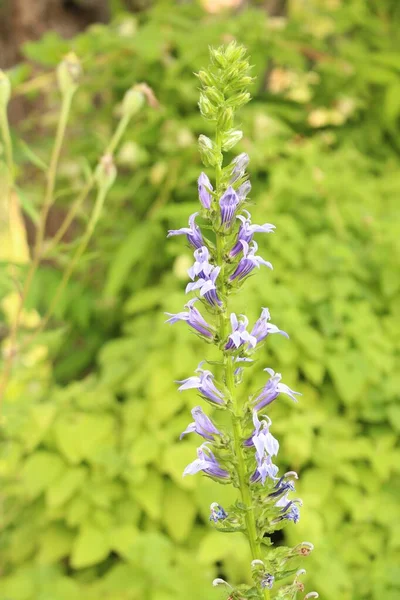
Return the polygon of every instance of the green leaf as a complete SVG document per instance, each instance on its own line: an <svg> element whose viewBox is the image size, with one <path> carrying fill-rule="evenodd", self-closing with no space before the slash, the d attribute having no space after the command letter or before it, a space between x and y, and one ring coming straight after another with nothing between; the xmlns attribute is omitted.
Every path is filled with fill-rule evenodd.
<svg viewBox="0 0 400 600"><path fill-rule="evenodd" d="M42 492L46 490L65 470L65 462L56 454L42 450L36 452L27 459L23 466L21 474L22 484L26 491L32 498L36 497Z"/></svg>
<svg viewBox="0 0 400 600"><path fill-rule="evenodd" d="M104 531L91 525L84 525L81 529L73 545L71 556L71 566L78 569L97 564L104 560L108 555L111 549L108 538Z"/></svg>
<svg viewBox="0 0 400 600"><path fill-rule="evenodd" d="M179 543L185 541L188 537L192 528L196 513L196 509L191 494L169 483L166 486L163 501L163 515L162 520L166 528L172 539Z"/></svg>
<svg viewBox="0 0 400 600"><path fill-rule="evenodd" d="M66 502L84 482L88 474L88 470L83 467L77 467L75 468L71 468L52 484L47 491L47 502L50 507L54 507L59 506Z"/></svg>

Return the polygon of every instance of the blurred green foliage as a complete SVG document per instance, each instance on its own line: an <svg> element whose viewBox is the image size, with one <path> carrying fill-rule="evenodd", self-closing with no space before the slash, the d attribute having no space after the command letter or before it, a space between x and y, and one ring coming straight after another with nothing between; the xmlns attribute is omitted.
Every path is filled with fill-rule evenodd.
<svg viewBox="0 0 400 600"><path fill-rule="evenodd" d="M72 130L61 170L59 207L67 206L110 135L115 118L112 108L132 82L144 80L153 88L161 104L132 125L117 156L119 176L109 198L91 251L58 306L57 321L65 326L40 337L36 349L19 362L4 409L5 438L0 466L2 482L1 600L128 599L172 600L221 598L221 593L210 588L211 579L221 573L236 582L248 576L247 546L239 537L235 547L207 523L210 502L229 503L231 491L203 478L182 479L182 468L194 458L196 440L177 441L189 418L194 395L178 395L173 380L189 376L205 354L201 343L182 326L165 327L163 312L181 310L190 255L179 240L166 241L166 229L182 226L197 203L196 179L201 168L195 140L204 127L197 110L198 89L193 73L207 63L208 45L235 38L247 46L254 65L254 99L241 113L245 137L238 150L250 153L254 222L273 222L278 232L259 243L276 270L252 278L235 306L255 319L261 306L269 306L275 323L290 333L291 341L272 339L260 364L283 372L286 384L304 394L296 408L284 400L270 407L275 433L281 442L280 467L300 471L299 494L304 502L300 524L286 528L290 543L311 540L316 548L308 560L308 589L317 589L326 600L397 600L400 594L399 411L400 295L399 261L400 42L394 36L400 20L397 2L332 1L295 3L287 19L268 19L262 10L245 10L231 17L205 15L196 6L159 3L139 17L120 13L109 27L96 25L72 41L61 40L53 33L24 48L27 59L50 68L71 48L83 59L87 76L76 98ZM21 127L39 158L49 147L54 93L50 84L36 109ZM60 275L57 260L40 269L29 305L45 312ZM39 198L34 175L21 145L17 156L31 186L22 204L33 218ZM12 73L18 93L32 68L22 65ZM246 385L253 391L263 383L261 374ZM75 235L87 217L87 205L75 225ZM35 86L25 93L35 101Z"/></svg>

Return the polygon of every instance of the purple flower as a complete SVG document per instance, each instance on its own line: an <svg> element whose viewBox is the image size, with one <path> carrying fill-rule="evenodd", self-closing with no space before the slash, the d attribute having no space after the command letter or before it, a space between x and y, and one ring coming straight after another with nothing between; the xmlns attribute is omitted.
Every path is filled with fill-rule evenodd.
<svg viewBox="0 0 400 600"><path fill-rule="evenodd" d="M256 483L261 480L263 486L268 476L275 481L277 479L276 475L278 472L278 467L272 463L271 457L265 454L261 462L254 473L251 478L251 483Z"/></svg>
<svg viewBox="0 0 400 600"><path fill-rule="evenodd" d="M285 519L293 521L296 525L300 518L300 512L297 504L301 505L301 501L298 499L291 501L287 498L287 493L283 497L278 500L275 504L276 507L282 508L281 513L283 514L273 521L274 523L281 521Z"/></svg>
<svg viewBox="0 0 400 600"><path fill-rule="evenodd" d="M197 406L192 409L191 413L194 419L194 422L190 423L184 432L180 435L180 439L182 439L184 435L194 432L209 440L213 440L215 435L221 435L221 433L214 425L209 417L205 414L200 406Z"/></svg>
<svg viewBox="0 0 400 600"><path fill-rule="evenodd" d="M277 498L283 495L288 493L290 491L295 491L295 486L293 482L286 477L286 474L280 478L274 487L274 491L269 494L269 498Z"/></svg>
<svg viewBox="0 0 400 600"><path fill-rule="evenodd" d="M265 573L262 578L260 584L261 582L261 586L264 590L265 588L269 589L272 589L275 579L275 578L272 574L266 573Z"/></svg>
<svg viewBox="0 0 400 600"><path fill-rule="evenodd" d="M209 519L210 521L214 521L216 523L221 520L225 520L228 516L228 515L225 511L218 503L215 502L210 505L210 515Z"/></svg>
<svg viewBox="0 0 400 600"><path fill-rule="evenodd" d="M237 217L241 222L238 233L238 237L236 243L230 252L230 256L233 257L243 250L243 246L241 242L243 241L248 244L252 241L254 233L270 233L274 231L275 227L274 225L267 223L261 225L251 224L251 214L247 211L242 211L247 214L247 218L242 215L238 215Z"/></svg>
<svg viewBox="0 0 400 600"><path fill-rule="evenodd" d="M250 348L254 348L257 343L257 339L247 331L248 320L245 315L240 315L242 318L238 320L235 313L231 313L230 320L231 322L232 332L229 336L228 342L226 344L224 348L228 350L233 349L238 349L242 344L248 343Z"/></svg>
<svg viewBox="0 0 400 600"><path fill-rule="evenodd" d="M235 214L236 209L239 203L239 199L235 191L232 187L229 187L220 199L219 203L221 211L221 224L227 228L231 227Z"/></svg>
<svg viewBox="0 0 400 600"><path fill-rule="evenodd" d="M261 315L255 324L250 334L257 339L257 343L259 343L265 339L269 334L278 333L288 338L289 338L288 334L284 331L279 329L276 325L269 323L270 319L270 314L268 308L263 308Z"/></svg>
<svg viewBox="0 0 400 600"><path fill-rule="evenodd" d="M275 373L273 369L267 368L263 371L267 371L271 376L267 383L254 401L255 403L254 410L258 411L265 407L276 399L280 393L288 395L292 400L297 401L296 395L301 395L301 393L292 390L286 385L280 382L282 377L280 373Z"/></svg>
<svg viewBox="0 0 400 600"><path fill-rule="evenodd" d="M232 167L232 172L231 183L233 183L239 179L243 176L247 167L249 163L249 157L247 153L242 153L236 157L232 160L231 164L233 168Z"/></svg>
<svg viewBox="0 0 400 600"><path fill-rule="evenodd" d="M269 417L265 415L267 420L259 420L257 413L254 409L253 414L253 422L256 429L250 439L245 442L246 446L254 445L256 449L256 457L258 464L261 464L266 453L272 456L277 455L279 448L279 443L272 435L269 430L269 428L272 423Z"/></svg>
<svg viewBox="0 0 400 600"><path fill-rule="evenodd" d="M209 179L206 174L202 172L198 179L198 189L199 197L200 201L204 208L210 209L211 205L212 197L209 191L213 191L213 187Z"/></svg>
<svg viewBox="0 0 400 600"><path fill-rule="evenodd" d="M203 278L209 276L213 269L213 265L209 263L209 251L205 245L195 250L194 255L195 261L193 265L188 269L188 273L193 282L196 276Z"/></svg>
<svg viewBox="0 0 400 600"><path fill-rule="evenodd" d="M242 240L240 242L243 248L243 258L241 259L234 272L230 277L230 282L237 278L242 279L251 273L251 272L255 267L260 268L261 264L266 266L271 269L273 269L272 264L261 257L254 255L258 249L258 245L255 241L251 242L251 248L248 243Z"/></svg>
<svg viewBox="0 0 400 600"><path fill-rule="evenodd" d="M239 197L240 202L243 202L246 198L247 196L250 192L252 187L250 181L245 181L244 183L240 185L237 191L238 199Z"/></svg>
<svg viewBox="0 0 400 600"><path fill-rule="evenodd" d="M167 237L170 237L180 235L186 235L189 242L194 248L202 247L204 243L201 232L199 228L195 223L195 219L198 213L193 213L189 218L189 227L184 227L177 230L169 230Z"/></svg>
<svg viewBox="0 0 400 600"><path fill-rule="evenodd" d="M220 466L213 453L208 447L207 443L205 443L197 449L197 454L198 458L188 465L183 472L183 477L189 474L194 475L200 471L204 471L207 474L214 477L225 479L229 478L229 473Z"/></svg>
<svg viewBox="0 0 400 600"><path fill-rule="evenodd" d="M210 401L219 405L224 405L224 396L221 391L218 390L213 382L214 376L210 371L201 369L201 363L195 372L200 374L200 376L193 376L181 381L175 382L181 384L178 390L181 391L189 389L198 389L202 396Z"/></svg>
<svg viewBox="0 0 400 600"><path fill-rule="evenodd" d="M194 303L197 301L197 297L188 302L185 306L189 311L181 312L176 314L168 313L165 314L171 317L165 322L173 324L179 321L185 321L194 329L200 334L205 337L209 339L213 339L214 335L214 328L206 322L199 311L194 307Z"/></svg>
<svg viewBox="0 0 400 600"><path fill-rule="evenodd" d="M197 281L190 283L186 286L186 293L199 289L200 291L200 296L205 298L206 300L211 306L218 307L222 305L222 303L218 296L217 292L217 288L215 282L220 272L220 267L212 267L212 269L208 275L204 277L200 277Z"/></svg>

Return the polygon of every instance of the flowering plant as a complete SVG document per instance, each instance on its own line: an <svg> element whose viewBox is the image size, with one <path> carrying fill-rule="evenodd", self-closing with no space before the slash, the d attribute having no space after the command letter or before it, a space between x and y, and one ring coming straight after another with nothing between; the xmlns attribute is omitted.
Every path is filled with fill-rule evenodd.
<svg viewBox="0 0 400 600"><path fill-rule="evenodd" d="M223 153L232 149L242 137L242 132L234 127L235 111L250 100L248 88L252 81L245 49L232 41L228 46L210 50L211 65L197 74L201 85L199 106L202 116L215 125L215 140L200 134L199 147L204 166L215 169L214 183L202 172L198 180L200 210L190 216L188 226L168 232L168 236L185 235L194 252L194 263L188 272L190 279L185 292L195 294L185 305L186 311L169 315L168 322L186 321L198 336L217 347L221 358L212 364L219 368L220 378L200 362L195 375L178 382L180 391L196 389L204 400L214 408L229 413L230 428L228 432L216 425L199 405L192 410L193 421L182 434L196 433L205 440L197 450L197 458L185 468L183 476L201 472L216 481L232 484L239 490L240 498L232 507L222 507L215 501L211 506L210 520L220 532L242 532L247 536L252 556L252 583L234 587L222 579L215 579L213 584L226 586L229 600L247 598L291 600L305 590L300 578L305 571L298 568L298 557L309 555L314 546L308 542L301 542L293 548L272 546L271 536L290 522L298 523L301 500L293 497L297 475L293 470L282 475L274 462L280 445L271 432L272 422L265 409L283 393L296 402L299 394L281 382L282 376L270 368L266 368L269 378L263 388L242 403L237 392L245 367L252 367L255 354L272 334L289 335L270 322L269 309L262 308L260 316L250 329L248 317L229 312L228 305L230 295L237 293L254 270L263 266L272 269L272 265L257 254L258 246L253 238L256 233L272 233L276 227L268 223L261 225L252 224L251 216L246 208L251 187L246 171L250 159L244 152L224 166ZM317 598L317 592L310 592L304 598ZM199 216L205 224L202 229L196 221ZM205 318L199 308L208 313Z"/></svg>

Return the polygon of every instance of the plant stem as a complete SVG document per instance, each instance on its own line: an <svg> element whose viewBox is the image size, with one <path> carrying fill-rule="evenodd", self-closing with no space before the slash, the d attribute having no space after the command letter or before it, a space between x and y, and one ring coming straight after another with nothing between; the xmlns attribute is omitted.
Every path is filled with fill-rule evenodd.
<svg viewBox="0 0 400 600"><path fill-rule="evenodd" d="M223 350L224 379L233 406L232 423L234 450L236 460L238 480L242 503L246 506L246 516L245 516L248 539L253 560L262 560L261 546L257 534L257 530L250 484L250 475L247 470L243 449L243 434L240 421L241 409L236 393L234 377L234 366L233 359L229 352ZM226 237L222 231L216 231L217 264L221 267L220 276L222 298L226 298L226 294L224 270L225 264L224 258ZM218 314L218 335L221 342L225 339L229 322L229 316L227 302L224 302L223 310ZM220 164L216 168L216 194L219 199L221 192L221 178L222 170ZM270 593L268 589L264 589L262 593L263 600L270 600ZM216 148L221 149L221 138L217 129L216 138Z"/></svg>
<svg viewBox="0 0 400 600"><path fill-rule="evenodd" d="M4 366L0 383L0 410L4 394L7 386L16 352L16 344L21 315L35 273L40 262L41 254L41 249L44 238L46 222L49 210L54 200L54 193L57 170L60 154L72 101L73 93L68 93L63 96L60 118L58 122L56 136L53 148L49 169L44 201L39 221L32 261L29 268L20 297L18 306L15 318L11 326L10 335L10 350L4 362ZM7 135L4 141L7 148ZM13 168L11 172L11 178L13 175ZM3 132L3 121L1 124Z"/></svg>
<svg viewBox="0 0 400 600"><path fill-rule="evenodd" d="M94 173L92 173L86 183L85 186L80 194L72 205L65 218L54 236L46 248L46 254L48 254L61 240L70 226L80 207L92 189L95 182L95 178ZM128 115L124 115L121 119L112 137L103 154L113 154L121 139L129 123L131 117Z"/></svg>
<svg viewBox="0 0 400 600"><path fill-rule="evenodd" d="M11 183L10 187L12 187L14 182L14 167L13 156L12 143L7 116L6 107L2 108L4 109L0 109L0 128L5 148L6 162L9 173L9 182Z"/></svg>

